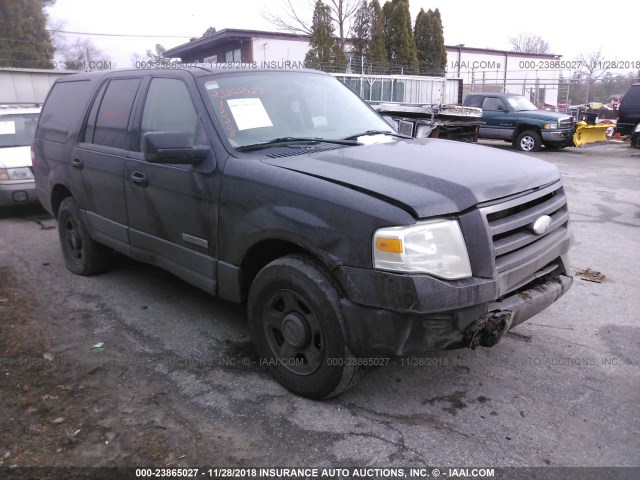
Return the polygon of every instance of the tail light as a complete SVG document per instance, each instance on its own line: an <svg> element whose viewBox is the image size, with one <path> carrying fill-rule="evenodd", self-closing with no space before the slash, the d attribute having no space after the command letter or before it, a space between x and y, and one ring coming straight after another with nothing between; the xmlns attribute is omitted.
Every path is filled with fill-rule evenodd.
<svg viewBox="0 0 640 480"><path fill-rule="evenodd" d="M31 154L32 170L34 173L34 175L37 170L37 159L35 151L35 144L31 144Z"/></svg>

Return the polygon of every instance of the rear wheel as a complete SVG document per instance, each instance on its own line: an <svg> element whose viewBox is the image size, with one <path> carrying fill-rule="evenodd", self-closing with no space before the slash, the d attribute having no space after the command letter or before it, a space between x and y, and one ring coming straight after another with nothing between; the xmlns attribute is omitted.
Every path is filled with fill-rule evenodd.
<svg viewBox="0 0 640 480"><path fill-rule="evenodd" d="M73 197L67 197L62 201L58 213L58 231L66 267L74 273L87 276L103 272L108 268L110 250L93 240L90 236L89 231L81 215L78 205Z"/></svg>
<svg viewBox="0 0 640 480"><path fill-rule="evenodd" d="M518 135L513 145L518 150L527 152L538 151L541 147L542 142L540 135L536 131L532 130L525 130Z"/></svg>
<svg viewBox="0 0 640 480"><path fill-rule="evenodd" d="M357 382L360 372L357 360L350 352L346 344L343 322L338 293L332 283L329 274L320 266L305 256L293 255L272 261L258 273L251 287L248 300L249 326L258 351L274 377L286 388L299 395L316 399L335 396Z"/></svg>

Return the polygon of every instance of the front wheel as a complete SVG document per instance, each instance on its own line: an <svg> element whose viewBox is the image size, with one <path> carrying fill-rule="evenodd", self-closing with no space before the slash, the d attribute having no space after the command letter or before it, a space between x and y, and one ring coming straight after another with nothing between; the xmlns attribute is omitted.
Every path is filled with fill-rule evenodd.
<svg viewBox="0 0 640 480"><path fill-rule="evenodd" d="M103 272L107 269L111 250L93 240L83 219L76 201L73 197L67 197L62 201L58 213L58 228L60 241L66 266L71 272L81 275L91 275Z"/></svg>
<svg viewBox="0 0 640 480"><path fill-rule="evenodd" d="M542 142L540 135L536 131L532 130L526 130L519 134L516 139L513 145L517 150L528 152L538 151L541 147Z"/></svg>
<svg viewBox="0 0 640 480"><path fill-rule="evenodd" d="M305 256L293 255L275 260L263 268L256 277L249 292L248 305L249 326L258 352L274 377L286 388L299 395L315 399L326 398L337 395L357 382L361 370L356 359L350 352L346 344L344 327L338 294L329 277L322 267Z"/></svg>

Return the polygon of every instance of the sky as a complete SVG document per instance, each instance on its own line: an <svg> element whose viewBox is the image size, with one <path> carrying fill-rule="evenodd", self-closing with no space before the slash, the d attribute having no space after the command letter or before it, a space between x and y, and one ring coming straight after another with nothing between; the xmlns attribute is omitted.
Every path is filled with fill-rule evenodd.
<svg viewBox="0 0 640 480"><path fill-rule="evenodd" d="M640 15L640 0L619 0L615 2L557 1L520 2L501 0L410 0L412 23L420 9L440 9L444 29L445 45L464 44L468 47L510 50L509 38L524 33L538 34L550 44L551 53L562 55L563 60L572 60L581 54L585 55L600 50L604 61L640 62L640 47L633 39L637 32ZM285 0L235 0L228 2L217 0L181 0L168 7L169 3L147 0L114 0L98 2L89 2L85 0L57 0L54 6L47 8L50 21L65 31L126 36L110 36L63 34L63 38L72 41L75 37L88 38L110 58L113 67L131 67L133 52L144 58L144 52L159 43L168 49L188 42L190 37L199 37L210 25L216 29L233 28L278 31L262 14L268 8L270 13L277 13ZM310 20L312 13L312 0L292 0Z"/></svg>

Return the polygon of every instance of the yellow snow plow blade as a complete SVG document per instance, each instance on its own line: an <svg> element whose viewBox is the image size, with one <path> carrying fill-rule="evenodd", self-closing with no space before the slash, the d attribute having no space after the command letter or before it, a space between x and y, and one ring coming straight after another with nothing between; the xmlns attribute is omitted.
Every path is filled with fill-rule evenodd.
<svg viewBox="0 0 640 480"><path fill-rule="evenodd" d="M602 144L607 143L607 130L613 126L610 124L600 124L588 125L583 122L579 122L573 137L574 145L579 148L584 147L589 147Z"/></svg>

